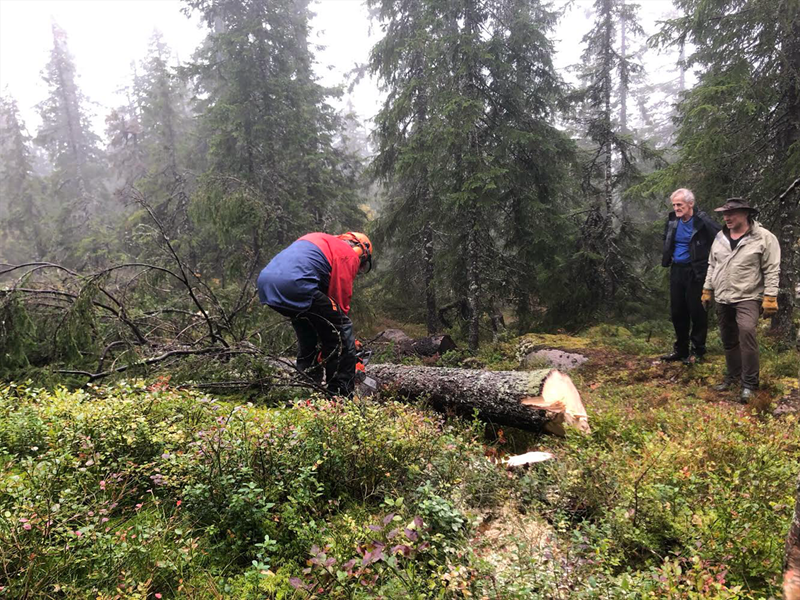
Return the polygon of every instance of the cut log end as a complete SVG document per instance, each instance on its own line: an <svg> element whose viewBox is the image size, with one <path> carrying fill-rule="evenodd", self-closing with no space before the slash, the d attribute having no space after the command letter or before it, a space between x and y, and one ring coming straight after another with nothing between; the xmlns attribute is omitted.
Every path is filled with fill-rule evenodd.
<svg viewBox="0 0 800 600"><path fill-rule="evenodd" d="M556 413L556 417L548 422L545 428L551 433L562 436L566 434L565 426L572 427L585 434L591 433L587 414L579 393L571 379L566 375L556 370L552 370L547 376L542 387L541 396L522 398L521 404L550 412Z"/></svg>

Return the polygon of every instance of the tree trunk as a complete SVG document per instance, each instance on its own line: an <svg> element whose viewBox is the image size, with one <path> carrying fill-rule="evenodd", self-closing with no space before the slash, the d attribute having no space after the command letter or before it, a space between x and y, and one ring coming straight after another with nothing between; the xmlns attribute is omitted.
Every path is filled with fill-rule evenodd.
<svg viewBox="0 0 800 600"><path fill-rule="evenodd" d="M569 377L559 371L547 369L526 372L506 371L494 371L381 364L367 367L367 374L381 385L394 389L401 395L410 398L426 398L436 410L460 415L469 418L477 411L479 418L490 422L533 431L546 431L563 436L567 425L589 433L588 420L580 395Z"/></svg>
<svg viewBox="0 0 800 600"><path fill-rule="evenodd" d="M796 291L796 285L795 260L797 252L797 238L795 224L798 217L797 204L797 197L800 197L800 189L796 189L787 196L792 199L781 199L780 214L781 229L778 233L782 251L780 269L778 302L779 308L778 312L773 318L771 324L771 331L790 343L794 339L793 322L793 315Z"/></svg>
<svg viewBox="0 0 800 600"><path fill-rule="evenodd" d="M611 33L613 25L611 19L609 10L604 25L603 76L604 80L603 87L603 123L604 129L602 143L604 154L605 171L604 176L604 196L606 211L605 217L607 224L607 228L609 232L613 211L613 165L612 160L613 146L612 141L611 96L613 84L612 76L613 62Z"/></svg>
<svg viewBox="0 0 800 600"><path fill-rule="evenodd" d="M496 342L501 334L505 331L506 327L505 321L501 310L498 309L494 300L494 298L490 304L490 309L489 313L493 332L493 340Z"/></svg>
<svg viewBox="0 0 800 600"><path fill-rule="evenodd" d="M477 212L475 208L471 208L468 222L467 251L467 265L468 287L467 299L470 310L469 335L468 336L469 348L474 351L478 349L479 343L479 327L480 321L479 298L479 269L478 262L479 258L477 234Z"/></svg>
<svg viewBox="0 0 800 600"><path fill-rule="evenodd" d="M627 112L627 101L628 83L627 74L620 79L620 86L619 90L620 100L620 129L623 134L628 133ZM621 4L622 9L620 23L621 37L620 60L623 65L627 58L627 36L625 14L624 8L625 4L624 0Z"/></svg>
<svg viewBox="0 0 800 600"><path fill-rule="evenodd" d="M433 233L432 229L430 225L426 225L423 232L424 258L424 272L426 304L426 313L427 331L429 335L435 334L439 328L439 322L437 316L437 310L434 283L434 256Z"/></svg>
<svg viewBox="0 0 800 600"><path fill-rule="evenodd" d="M780 288L778 300L779 310L771 324L771 330L788 342L794 341L793 314L797 281L794 267L795 263L797 236L798 202L800 191L796 182L778 198L780 232L775 232L779 237L782 249L780 279ZM786 16L790 25L782 49L785 57L784 66L786 109L786 117L779 143L783 161L789 161L792 150L800 141L800 57L800 18L795 10Z"/></svg>
<svg viewBox="0 0 800 600"><path fill-rule="evenodd" d="M784 600L800 600L800 478L798 478L797 487L797 497L793 521L788 534L785 549L783 588Z"/></svg>
<svg viewBox="0 0 800 600"><path fill-rule="evenodd" d="M377 336L372 343L372 345L378 347L390 344L393 346L393 351L396 357L415 355L428 357L443 353L457 348L456 344L449 335L444 335L432 336L415 339L410 337L402 331L398 329L387 329Z"/></svg>

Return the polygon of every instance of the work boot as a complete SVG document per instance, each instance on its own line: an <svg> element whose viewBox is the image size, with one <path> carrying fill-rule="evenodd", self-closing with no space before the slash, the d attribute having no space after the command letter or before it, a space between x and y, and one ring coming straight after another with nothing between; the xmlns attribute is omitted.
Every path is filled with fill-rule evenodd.
<svg viewBox="0 0 800 600"><path fill-rule="evenodd" d="M736 386L737 382L732 378L726 376L722 382L713 386L712 385L712 390L719 392L723 392L728 391L732 389Z"/></svg>
<svg viewBox="0 0 800 600"><path fill-rule="evenodd" d="M745 387L743 387L740 394L739 402L742 404L748 404L751 398L755 397L755 390Z"/></svg>
<svg viewBox="0 0 800 600"><path fill-rule="evenodd" d="M667 355L661 356L660 359L665 362L673 362L680 361L684 362L689 360L689 355L682 354L675 351Z"/></svg>

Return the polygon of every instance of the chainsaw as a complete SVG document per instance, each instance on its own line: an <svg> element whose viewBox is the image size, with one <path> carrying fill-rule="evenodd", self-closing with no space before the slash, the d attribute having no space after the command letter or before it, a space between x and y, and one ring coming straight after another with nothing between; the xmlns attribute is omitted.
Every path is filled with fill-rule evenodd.
<svg viewBox="0 0 800 600"><path fill-rule="evenodd" d="M365 386L371 391L376 391L378 386L377 381L366 374L366 366L369 364L373 351L364 347L364 346L359 340L355 340L356 356L356 371L355 375L356 383Z"/></svg>
<svg viewBox="0 0 800 600"><path fill-rule="evenodd" d="M359 340L355 340L355 345L356 351L355 355L356 359L355 374L355 378L356 384L360 384L367 388L371 392L376 391L378 387L377 381L366 374L366 367L369 362L372 355L373 351L364 347L364 346ZM317 363L321 365L324 361L321 350L317 357Z"/></svg>

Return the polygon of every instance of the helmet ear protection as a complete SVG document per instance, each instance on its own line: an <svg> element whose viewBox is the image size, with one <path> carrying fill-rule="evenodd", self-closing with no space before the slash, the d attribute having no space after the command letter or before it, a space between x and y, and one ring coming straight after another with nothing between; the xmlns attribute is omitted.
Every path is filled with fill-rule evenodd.
<svg viewBox="0 0 800 600"><path fill-rule="evenodd" d="M369 239L365 234L358 232L348 232L337 237L349 243L360 258L360 265L359 269L365 269L364 272L367 273L371 271L372 267L372 245Z"/></svg>

